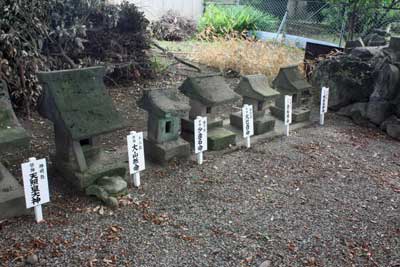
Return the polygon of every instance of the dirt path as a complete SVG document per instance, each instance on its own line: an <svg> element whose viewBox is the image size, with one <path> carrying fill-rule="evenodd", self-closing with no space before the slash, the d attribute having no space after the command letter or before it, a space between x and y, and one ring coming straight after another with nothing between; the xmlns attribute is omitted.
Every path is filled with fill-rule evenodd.
<svg viewBox="0 0 400 267"><path fill-rule="evenodd" d="M0 222L0 266L21 266L26 254L33 253L39 256L39 266L257 266L265 260L270 260L273 266L353 266L389 267L400 266L400 144L377 131L358 127L346 119L329 114L326 127L315 126L297 131L293 136L278 138L259 144L248 150L227 151L206 154L206 164L200 167L189 161L173 163L166 167L153 169L143 174L143 188L130 190L130 197L120 201L126 206L114 211L100 208L100 203L58 183L57 176L51 183L52 203L45 207L46 223L35 225L32 216Z"/></svg>

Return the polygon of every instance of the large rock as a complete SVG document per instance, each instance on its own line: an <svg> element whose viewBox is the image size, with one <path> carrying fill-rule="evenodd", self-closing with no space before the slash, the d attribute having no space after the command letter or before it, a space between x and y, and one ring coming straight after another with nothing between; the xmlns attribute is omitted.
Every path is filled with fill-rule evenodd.
<svg viewBox="0 0 400 267"><path fill-rule="evenodd" d="M397 95L399 91L400 73L398 66L384 62L382 67L377 70L377 77L374 84L374 90L370 97L370 101L376 101L376 100L380 101L384 100L389 101L393 100Z"/></svg>
<svg viewBox="0 0 400 267"><path fill-rule="evenodd" d="M367 46L385 46L387 43L386 37L388 36L387 32L385 30L379 29L374 29L372 33L368 34L367 36L363 38L364 44Z"/></svg>
<svg viewBox="0 0 400 267"><path fill-rule="evenodd" d="M390 124L396 124L397 122L397 117L393 115L392 116L388 118L382 123L381 122L380 128L382 131L386 131L387 130L387 126Z"/></svg>
<svg viewBox="0 0 400 267"><path fill-rule="evenodd" d="M356 102L367 102L373 91L374 78L373 77L373 67L369 63L351 55L343 55L322 61L317 65L312 77L312 82L315 88L320 88L327 85L330 89L329 107L334 110L338 110L341 108Z"/></svg>
<svg viewBox="0 0 400 267"><path fill-rule="evenodd" d="M386 120L389 116L393 114L393 106L390 102L386 101L370 101L367 106L366 117L373 123L377 125L379 125Z"/></svg>
<svg viewBox="0 0 400 267"><path fill-rule="evenodd" d="M394 110L395 115L399 117L400 117L400 104L396 104L398 105L395 105Z"/></svg>
<svg viewBox="0 0 400 267"><path fill-rule="evenodd" d="M400 140L400 119L397 119L396 123L391 123L387 125L386 130L387 134L392 137L398 140Z"/></svg>
<svg viewBox="0 0 400 267"><path fill-rule="evenodd" d="M350 55L354 57L359 58L363 60L368 60L374 57L383 55L383 53L381 49L374 47L358 47L351 50Z"/></svg>
<svg viewBox="0 0 400 267"><path fill-rule="evenodd" d="M372 126L366 117L367 115L367 111L368 103L366 102L360 102L362 103L358 103L352 104L340 109L337 113L340 115L349 117L357 124L363 126Z"/></svg>
<svg viewBox="0 0 400 267"><path fill-rule="evenodd" d="M388 135L398 140L400 140L400 118L394 115L392 115L392 116L385 120L380 126L381 130L386 131Z"/></svg>

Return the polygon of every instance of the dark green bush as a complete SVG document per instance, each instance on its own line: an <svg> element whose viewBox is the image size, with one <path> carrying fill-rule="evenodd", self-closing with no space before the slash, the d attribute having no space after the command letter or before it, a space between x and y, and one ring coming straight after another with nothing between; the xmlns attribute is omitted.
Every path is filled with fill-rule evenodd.
<svg viewBox="0 0 400 267"><path fill-rule="evenodd" d="M151 75L150 61L145 50L150 48L150 40L147 30L148 22L143 13L137 9L136 5L126 2L117 6L105 4L103 0L1 0L0 5L0 79L7 82L13 104L17 107L24 107L29 112L31 106L35 106L41 93L41 87L35 74L39 69L44 71L84 67L96 65L106 65L109 71L108 76L109 80L117 81L130 80L145 76Z"/></svg>

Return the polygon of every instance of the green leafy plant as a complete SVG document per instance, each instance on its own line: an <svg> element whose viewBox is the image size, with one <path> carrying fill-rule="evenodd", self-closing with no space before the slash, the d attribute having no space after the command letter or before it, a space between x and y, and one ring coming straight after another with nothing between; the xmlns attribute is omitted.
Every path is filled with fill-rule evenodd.
<svg viewBox="0 0 400 267"><path fill-rule="evenodd" d="M200 20L198 29L200 33L206 33L205 36L219 36L228 35L234 33L241 33L260 29L265 30L275 28L277 27L278 19L271 15L249 6L221 6L210 4L212 5L207 6L206 10L203 16Z"/></svg>

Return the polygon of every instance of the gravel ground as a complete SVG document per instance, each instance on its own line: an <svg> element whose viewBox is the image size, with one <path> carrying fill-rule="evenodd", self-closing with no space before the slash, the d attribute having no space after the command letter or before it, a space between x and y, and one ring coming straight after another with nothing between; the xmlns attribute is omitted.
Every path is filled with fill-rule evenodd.
<svg viewBox="0 0 400 267"><path fill-rule="evenodd" d="M38 256L38 266L258 266L268 259L271 266L363 266L386 267L400 266L400 215L399 211L400 189L400 143L387 137L377 130L361 128L344 118L329 114L326 119L326 127L313 126L299 130L289 137L276 138L256 145L251 149L236 149L207 153L205 165L199 166L190 161L174 162L167 166L153 168L143 174L143 188L130 190L130 196L120 200L123 207L113 210L102 207L100 203L67 187L55 176L51 181L52 202L44 207L46 223L36 224L30 216L0 222L0 264L6 266L23 266L27 256L31 254Z"/></svg>
<svg viewBox="0 0 400 267"><path fill-rule="evenodd" d="M27 259L39 266L258 266L267 260L270 266L354 266L391 267L400 266L400 143L388 138L378 130L361 128L344 118L328 113L325 127L313 126L292 132L292 136L272 139L255 145L251 149L235 148L219 152L207 152L205 165L199 166L191 161L174 162L164 167L157 166L143 172L141 189L130 189L130 195L120 200L121 208L114 210L103 207L100 202L73 189L50 169L50 186L52 202L44 206L46 222L36 225L32 216L0 221L0 266L25 266ZM145 130L146 113L135 104L143 89L178 85L186 76L173 73L154 81L125 88L109 89L117 108L130 123L130 128L102 137L102 143L107 150L120 149L129 130ZM21 124L32 133L31 148L9 155L1 154L0 159L16 177L20 176L20 163L31 156L48 157L54 150L52 124L35 114L31 119L21 118ZM231 86L237 85L238 79L227 79ZM233 111L229 105L225 111Z"/></svg>

